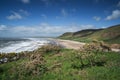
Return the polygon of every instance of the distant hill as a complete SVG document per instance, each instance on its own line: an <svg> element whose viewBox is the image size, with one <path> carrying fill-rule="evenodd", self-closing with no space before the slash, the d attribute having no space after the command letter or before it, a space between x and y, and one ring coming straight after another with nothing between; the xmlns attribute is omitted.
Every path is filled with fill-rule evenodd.
<svg viewBox="0 0 120 80"><path fill-rule="evenodd" d="M58 38L66 39L77 40L75 41L89 42L93 40L100 40L110 43L120 43L120 25L114 25L116 26L112 26L104 29L88 29L75 32L69 32L65 33Z"/></svg>

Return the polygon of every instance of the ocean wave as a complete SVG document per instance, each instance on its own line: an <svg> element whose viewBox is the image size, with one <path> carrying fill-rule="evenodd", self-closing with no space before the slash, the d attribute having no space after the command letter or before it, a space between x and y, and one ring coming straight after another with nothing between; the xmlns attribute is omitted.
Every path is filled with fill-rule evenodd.
<svg viewBox="0 0 120 80"><path fill-rule="evenodd" d="M5 47L1 48L0 47L0 52L3 53L9 53L14 52L18 53L24 51L32 51L42 46L43 45L50 43L50 41L46 39L36 38L26 38L29 40L25 41L22 41L18 42L15 44L16 43L12 44L11 44Z"/></svg>

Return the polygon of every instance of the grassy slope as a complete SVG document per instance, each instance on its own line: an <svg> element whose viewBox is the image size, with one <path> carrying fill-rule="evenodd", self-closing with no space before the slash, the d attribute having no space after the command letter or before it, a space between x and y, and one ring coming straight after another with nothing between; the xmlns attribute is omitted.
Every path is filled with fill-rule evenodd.
<svg viewBox="0 0 120 80"><path fill-rule="evenodd" d="M120 80L120 62L120 54L112 52L110 52L100 53L99 56L103 56L103 54L106 58L106 64L105 62L104 66L95 66L83 68L82 70L79 68L73 68L72 65L75 61L75 65L78 65L80 61L76 58L77 56L77 52L75 50L65 49L61 49L59 53L53 52L48 52L44 53L44 58L46 62L45 64L48 68L49 70L44 73L45 74L39 75L34 75L30 76L26 75L22 75L25 77L20 76L22 77L21 80L53 80ZM11 71L15 68L13 67L17 67L17 65L19 65L24 62L28 62L28 58L24 58L26 59L23 59L16 61L3 64L0 64L0 80L20 80L19 76L14 75L18 73L17 71L12 74L13 72Z"/></svg>
<svg viewBox="0 0 120 80"><path fill-rule="evenodd" d="M76 54L74 50L63 50L61 55L64 55L62 56L55 56L57 55L51 56L47 56L47 59L46 59L49 65L47 66L51 66L54 65L57 61L57 63L61 63L63 65L60 67L58 67L49 72L45 74L44 75L42 78L42 80L110 80L108 79L113 80L119 80L120 78L119 79L120 74L119 76L120 68L118 66L112 65L114 66L109 66L109 69L108 66L104 67L105 66L100 66L88 67L82 70L80 69L75 69L71 67L72 63L73 63L72 60L76 60L76 62L77 62L77 59L75 59ZM115 61L115 64L119 64L120 67L120 63L117 61L120 61L120 55L118 54L110 53L105 55L106 56L108 60L106 64L106 65L109 64L113 64ZM76 64L80 64L78 63L76 63ZM79 59L78 61L79 62Z"/></svg>
<svg viewBox="0 0 120 80"><path fill-rule="evenodd" d="M120 25L116 25L118 26L113 26L100 31L93 33L95 34L90 35L91 40L92 38L100 40L106 40L104 41L108 40L111 40L112 42L112 39L116 38L118 41L119 43L120 33Z"/></svg>
<svg viewBox="0 0 120 80"><path fill-rule="evenodd" d="M92 40L87 37L90 35L91 35L97 31L99 31L99 28L98 30L94 29L86 29L88 30L84 30L72 33L67 33L67 36L66 34L65 36L66 33L65 33L58 38L65 39L72 40L84 42L90 42Z"/></svg>
<svg viewBox="0 0 120 80"><path fill-rule="evenodd" d="M22 63L28 61L25 59L20 59L20 60L7 63L3 64L0 64L0 80L9 80L14 79L12 75L10 74L14 72L10 71L16 66L17 66ZM17 72L16 70L16 72L15 75ZM14 75L14 77L15 77L15 76Z"/></svg>
<svg viewBox="0 0 120 80"><path fill-rule="evenodd" d="M84 30L73 33L73 35L69 34L71 35L66 34L68 35L63 35L58 38L65 39L69 39L78 41L87 42L91 42L93 40L102 40L109 43L120 43L120 25L115 25L117 26L113 26L102 30L91 30L87 29L89 30Z"/></svg>
<svg viewBox="0 0 120 80"><path fill-rule="evenodd" d="M113 38L105 40L104 39L105 42L110 43L116 43L120 44L120 36L118 36Z"/></svg>

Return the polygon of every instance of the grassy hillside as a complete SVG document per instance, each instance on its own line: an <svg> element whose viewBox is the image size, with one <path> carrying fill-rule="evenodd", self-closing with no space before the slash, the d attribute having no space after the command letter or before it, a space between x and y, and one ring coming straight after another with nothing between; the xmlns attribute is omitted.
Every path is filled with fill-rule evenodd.
<svg viewBox="0 0 120 80"><path fill-rule="evenodd" d="M102 40L109 43L120 43L120 25L116 25L105 29L89 29L76 32L72 33L73 34L62 35L58 38L66 39L77 40L75 41L89 42L93 40Z"/></svg>
<svg viewBox="0 0 120 80"><path fill-rule="evenodd" d="M84 51L78 51L70 49L63 49L57 46L45 46L33 52L28 52L25 57L20 59L16 61L0 64L0 80L120 80L120 54L113 52L107 52L89 51L86 47L86 50Z"/></svg>
<svg viewBox="0 0 120 80"><path fill-rule="evenodd" d="M95 34L90 35L90 38L93 38L101 40L108 40L116 38L117 40L119 36L120 38L120 25L115 25L117 26L113 26L100 31L93 33Z"/></svg>

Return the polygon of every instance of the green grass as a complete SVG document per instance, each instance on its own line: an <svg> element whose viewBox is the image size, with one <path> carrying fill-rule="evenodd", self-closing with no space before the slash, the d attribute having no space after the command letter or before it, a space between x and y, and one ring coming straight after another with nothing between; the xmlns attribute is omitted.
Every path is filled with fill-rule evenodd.
<svg viewBox="0 0 120 80"><path fill-rule="evenodd" d="M45 65L48 69L44 74L40 75L23 75L20 77L19 77L15 74L19 74L19 72L17 70L16 72L12 70L16 67L21 66L19 65L25 62L29 62L28 58L17 60L19 61L7 62L9 63L0 64L0 80L120 80L120 55L119 53L111 52L97 52L99 53L95 56L95 60L98 61L99 61L99 57L100 59L104 59L103 56L105 57L105 64L102 66L96 66L98 65L92 66L88 66L88 62L85 60L83 60L84 64L86 64L86 67L82 68L84 69L79 68L81 65L80 61L77 57L79 56L77 51L70 49L62 49L57 53L52 51L44 53L43 52L45 63ZM78 66L78 68L74 68L72 67L73 63L76 66ZM23 70L25 69L23 68L22 68Z"/></svg>
<svg viewBox="0 0 120 80"><path fill-rule="evenodd" d="M59 66L49 71L42 76L42 80L119 80L120 72L120 54L112 52L110 53L106 52L105 55L105 56L107 60L105 66L96 66L84 68L83 70L79 69L75 69L71 67L73 61L78 62L78 63L75 64L79 64L79 61L76 60L78 59L75 59L75 54L77 53L73 50L63 50L61 51L62 55L61 53L62 56L58 56L58 54L51 56L47 56L46 60L48 63L47 62L48 66L49 67L55 65L53 64L61 63L61 66ZM108 64L111 64L113 61L113 65L112 67ZM103 55L102 53L101 55Z"/></svg>
<svg viewBox="0 0 120 80"><path fill-rule="evenodd" d="M70 33L66 35L63 35L65 34L67 33L64 33L64 34L59 37L58 38L70 40L73 40L83 42L88 43L94 40L97 40L104 41L111 44L120 44L120 25L114 25L116 26L109 27L105 29L96 31L82 30L83 31L73 32L71 35ZM88 33L88 35L84 35L87 33ZM94 32L91 34L89 33ZM78 34L75 34L76 33Z"/></svg>
<svg viewBox="0 0 120 80"><path fill-rule="evenodd" d="M105 53L106 58L107 60L105 66L100 67L96 67L88 68L87 70L89 75L88 76L89 80L92 80L90 79L95 80L119 80L120 78L120 77L117 76L120 76L119 72L120 74L120 54L119 54L112 52L108 52L110 53Z"/></svg>
<svg viewBox="0 0 120 80"><path fill-rule="evenodd" d="M93 41L93 39L85 38L72 37L62 37L59 39L71 40L80 42L89 43Z"/></svg>
<svg viewBox="0 0 120 80"><path fill-rule="evenodd" d="M115 38L106 40L103 40L107 43L113 44L114 43L120 44L120 37Z"/></svg>
<svg viewBox="0 0 120 80"><path fill-rule="evenodd" d="M4 64L0 64L0 80L8 80L9 79L10 80L12 77L11 73L12 73L11 69L16 66L17 66L23 62L26 62L28 60L26 59L21 59L21 60L10 62ZM16 72L17 72L17 71L16 70Z"/></svg>

